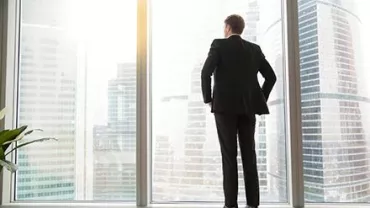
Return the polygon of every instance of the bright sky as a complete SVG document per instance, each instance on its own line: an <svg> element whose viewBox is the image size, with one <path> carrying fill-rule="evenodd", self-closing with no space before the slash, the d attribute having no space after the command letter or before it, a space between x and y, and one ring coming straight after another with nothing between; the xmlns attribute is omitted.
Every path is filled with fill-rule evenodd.
<svg viewBox="0 0 370 208"><path fill-rule="evenodd" d="M226 16L232 13L245 14L248 10L248 0L152 0L152 49L153 95L154 102L167 95L179 95L188 94L190 89L190 75L196 64L205 59L212 39L222 37L223 21ZM90 106L88 114L92 116L95 124L105 124L107 119L107 90L108 80L115 77L118 63L131 62L136 62L136 1L116 0L105 0L103 4L100 0L71 0L69 8L69 35L85 44L87 51L88 82L87 89L87 102ZM279 18L281 10L279 0L259 0L261 16L270 23ZM363 22L363 29L362 33L364 37L370 37L370 18L368 10L370 4L369 0L346 1L361 3L359 14ZM363 38L362 41L364 50L370 47L369 38ZM95 102L98 96L100 102Z"/></svg>

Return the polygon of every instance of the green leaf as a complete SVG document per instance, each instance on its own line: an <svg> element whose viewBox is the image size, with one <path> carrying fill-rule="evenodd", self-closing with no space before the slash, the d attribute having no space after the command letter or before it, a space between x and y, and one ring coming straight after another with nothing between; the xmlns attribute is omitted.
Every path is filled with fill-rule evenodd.
<svg viewBox="0 0 370 208"><path fill-rule="evenodd" d="M29 131L28 130L25 134L25 136L26 136L33 133L33 132L38 131L42 132L44 130L40 129L34 129Z"/></svg>
<svg viewBox="0 0 370 208"><path fill-rule="evenodd" d="M17 146L11 150L7 153L4 155L6 156L17 149L30 144L38 142L42 142L50 140L54 140L57 141L57 139L53 138L40 138L42 139L31 140L33 141L26 142Z"/></svg>
<svg viewBox="0 0 370 208"><path fill-rule="evenodd" d="M25 132L24 131L20 134L13 140L9 141L3 143L3 145L9 144L20 141L21 140L27 135L28 135L34 132L35 131L43 131L40 129L35 129Z"/></svg>
<svg viewBox="0 0 370 208"><path fill-rule="evenodd" d="M4 130L0 132L0 138L2 138L2 137L5 133L9 131L10 130Z"/></svg>
<svg viewBox="0 0 370 208"><path fill-rule="evenodd" d="M0 149L0 158L1 160L5 160L5 153L2 147Z"/></svg>
<svg viewBox="0 0 370 208"><path fill-rule="evenodd" d="M4 142L3 145L11 144L12 143L22 140L26 134L26 133L24 130L22 133L18 134L15 138L15 139Z"/></svg>
<svg viewBox="0 0 370 208"><path fill-rule="evenodd" d="M5 108L1 110L0 113L0 120L1 120L5 117L7 110L7 108Z"/></svg>
<svg viewBox="0 0 370 208"><path fill-rule="evenodd" d="M27 129L27 126L22 126L22 127L15 129L6 131L6 132L1 135L0 140L0 145L4 148L2 149L6 150L10 144L4 144L5 142L13 140L19 135Z"/></svg>
<svg viewBox="0 0 370 208"><path fill-rule="evenodd" d="M5 160L2 160L1 158L0 162L0 166L2 166L6 168L11 172L13 173L13 172L17 171L18 168L17 165L9 161Z"/></svg>

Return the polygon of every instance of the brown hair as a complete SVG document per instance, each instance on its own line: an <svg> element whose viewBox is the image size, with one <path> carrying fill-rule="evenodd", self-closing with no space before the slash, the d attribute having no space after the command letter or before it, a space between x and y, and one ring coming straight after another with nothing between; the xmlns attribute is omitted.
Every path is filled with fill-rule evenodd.
<svg viewBox="0 0 370 208"><path fill-rule="evenodd" d="M227 17L224 22L225 24L230 26L233 33L239 34L243 34L242 33L244 29L245 25L244 19L239 15L234 14Z"/></svg>

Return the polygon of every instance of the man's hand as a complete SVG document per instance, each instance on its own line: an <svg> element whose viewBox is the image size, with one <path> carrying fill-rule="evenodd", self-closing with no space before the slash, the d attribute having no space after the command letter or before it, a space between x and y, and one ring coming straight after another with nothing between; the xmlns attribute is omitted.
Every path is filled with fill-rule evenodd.
<svg viewBox="0 0 370 208"><path fill-rule="evenodd" d="M210 102L208 103L207 104L211 109L212 107L212 102Z"/></svg>

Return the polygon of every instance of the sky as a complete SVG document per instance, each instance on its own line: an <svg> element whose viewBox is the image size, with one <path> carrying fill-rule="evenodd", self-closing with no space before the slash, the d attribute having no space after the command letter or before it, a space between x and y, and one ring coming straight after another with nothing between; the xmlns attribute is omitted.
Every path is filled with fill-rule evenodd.
<svg viewBox="0 0 370 208"><path fill-rule="evenodd" d="M205 60L210 44L214 38L223 38L223 21L226 16L232 13L244 15L248 10L248 0L152 0L151 22L152 30L152 53L153 101L156 105L163 96L189 94L191 72L197 64ZM106 0L103 5L99 0L70 0L67 7L70 12L67 16L68 25L67 30L69 37L79 42L81 48L86 50L87 62L87 98L89 118L93 119L95 124L107 124L107 91L108 81L116 76L117 63L136 62L136 29L137 1L115 0ZM358 2L359 15L363 22L362 37L370 37L370 16L367 8L370 8L370 0L346 0L350 2ZM270 18L272 22L281 13L280 0L259 0L263 18ZM370 47L370 42L368 38L362 38L362 42L365 50ZM273 7L271 1L278 3L279 7ZM363 64L370 66L366 57ZM364 50L363 54L369 53ZM271 18L268 14L272 14Z"/></svg>

